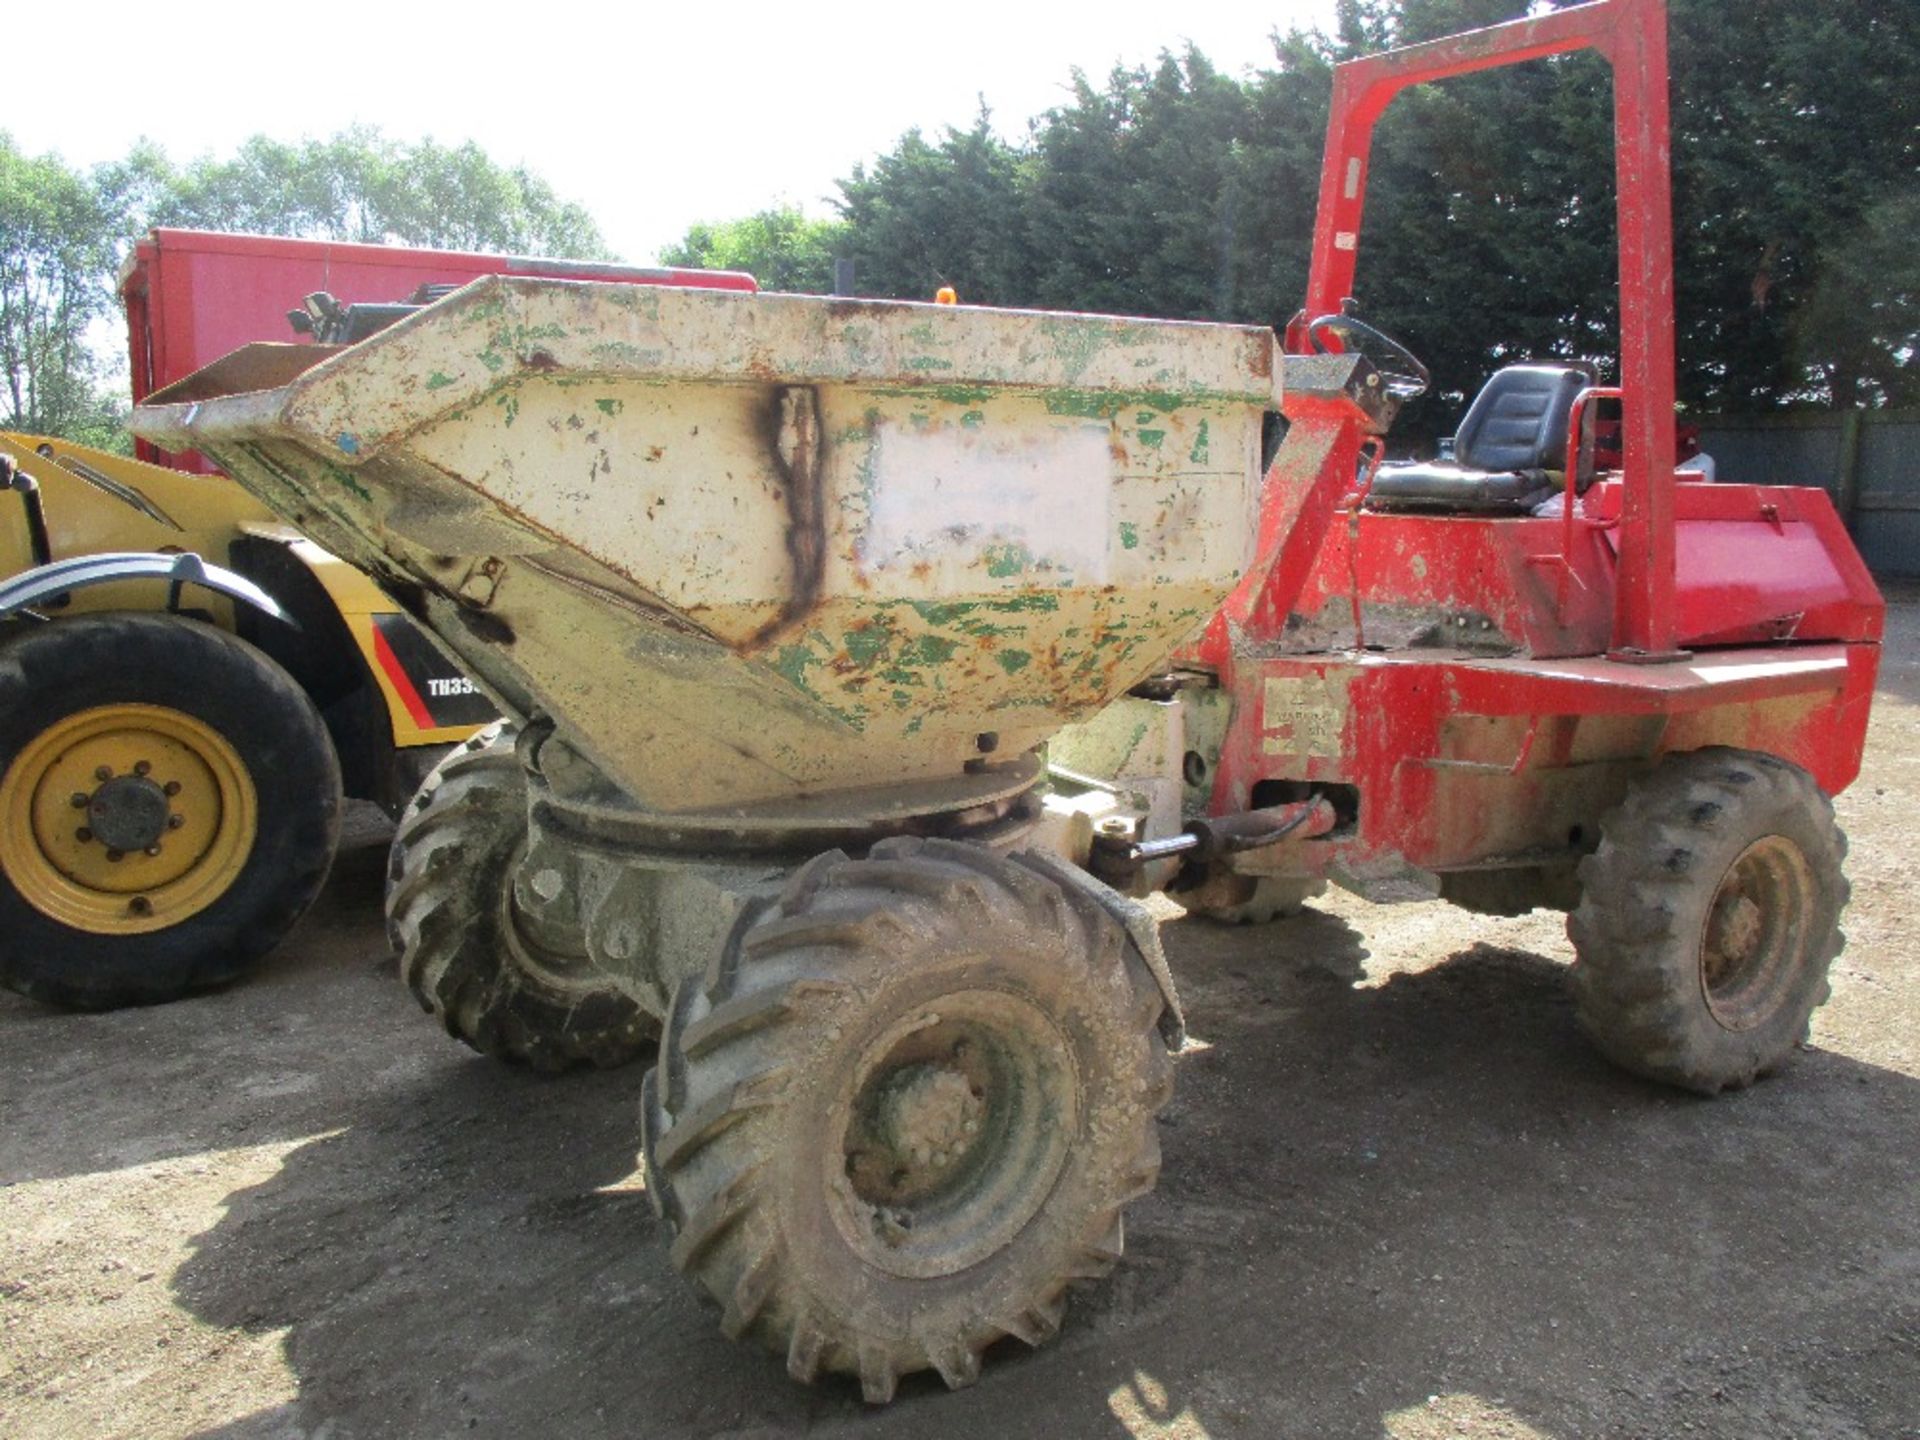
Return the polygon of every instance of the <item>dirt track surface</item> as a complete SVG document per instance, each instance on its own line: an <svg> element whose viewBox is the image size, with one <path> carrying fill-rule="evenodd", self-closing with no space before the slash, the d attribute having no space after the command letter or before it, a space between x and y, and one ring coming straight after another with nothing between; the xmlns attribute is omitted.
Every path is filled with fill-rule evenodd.
<svg viewBox="0 0 1920 1440"><path fill-rule="evenodd" d="M1559 916L1485 921L1435 905L1383 910L1335 896L1317 914L1261 931L1172 923L1166 937L1197 1037L1166 1120L1161 1188L1129 1214L1127 1258L1113 1281L1077 1297L1061 1340L1037 1353L1004 1346L974 1389L952 1395L923 1375L887 1411L867 1412L851 1384L802 1391L773 1359L732 1347L673 1271L634 1164L639 1069L545 1081L470 1056L409 1004L395 979L378 916L382 830L364 824L321 906L259 979L223 994L149 1011L70 1017L0 996L0 1436L27 1437L719 1436L1086 1437L1920 1437L1920 919L1913 817L1920 812L1920 602L1898 606L1865 775L1838 806L1853 842L1850 938L1808 1050L1783 1077L1710 1103L1612 1072L1576 1034L1560 974L1570 957Z"/></svg>

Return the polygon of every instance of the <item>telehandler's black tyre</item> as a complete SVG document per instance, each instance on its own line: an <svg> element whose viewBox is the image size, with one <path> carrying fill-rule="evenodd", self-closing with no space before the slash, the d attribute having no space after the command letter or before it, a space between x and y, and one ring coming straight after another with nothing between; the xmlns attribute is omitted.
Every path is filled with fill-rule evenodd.
<svg viewBox="0 0 1920 1440"><path fill-rule="evenodd" d="M1850 893L1842 869L1847 847L1828 798L1804 770L1771 755L1716 747L1669 757L1632 787L1623 803L1603 821L1600 848L1581 862L1582 899L1567 924L1578 958L1570 976L1579 1024L1605 1054L1631 1072L1705 1094L1743 1087L1781 1067L1805 1038L1812 1011L1829 997L1828 969L1845 942L1837 921Z"/></svg>
<svg viewBox="0 0 1920 1440"><path fill-rule="evenodd" d="M630 995L582 956L557 955L536 947L516 923L511 883L527 838L527 783L514 749L512 729L496 723L457 747L430 774L396 830L389 857L386 909L389 939L400 958L401 974L424 1009L440 1018L448 1033L481 1053L553 1074L583 1064L609 1068L629 1061L646 1049L659 1028Z"/></svg>
<svg viewBox="0 0 1920 1440"><path fill-rule="evenodd" d="M1239 925L1260 925L1295 916L1306 910L1309 901L1325 894L1329 883L1322 878L1260 877L1249 878L1245 898L1235 903L1185 905L1189 913L1220 924ZM1182 896L1174 894L1170 898L1185 906Z"/></svg>
<svg viewBox="0 0 1920 1440"><path fill-rule="evenodd" d="M705 978L683 981L674 994L658 1064L642 1091L648 1190L676 1234L670 1258L722 1306L725 1334L751 1337L782 1354L800 1382L831 1372L857 1375L869 1403L889 1401L899 1376L931 1367L955 1389L977 1379L982 1351L1008 1333L1038 1346L1059 1328L1069 1285L1104 1277L1122 1252L1122 1207L1154 1186L1160 1162L1156 1115L1172 1094L1172 1061L1156 1028L1163 997L1132 944L1099 904L1012 858L951 841L900 839L880 843L865 861L830 852L797 871L778 901L746 913Z"/></svg>
<svg viewBox="0 0 1920 1440"><path fill-rule="evenodd" d="M0 643L0 981L34 999L85 1010L161 1002L234 980L264 957L307 909L323 885L337 847L342 807L340 770L328 734L310 699L284 670L236 637L198 621L164 613L109 613L16 627Z"/></svg>

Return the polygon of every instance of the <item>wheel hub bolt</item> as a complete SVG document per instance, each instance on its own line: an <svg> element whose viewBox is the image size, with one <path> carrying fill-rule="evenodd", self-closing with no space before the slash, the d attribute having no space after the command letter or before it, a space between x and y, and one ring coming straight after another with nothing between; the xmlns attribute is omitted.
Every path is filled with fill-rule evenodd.
<svg viewBox="0 0 1920 1440"><path fill-rule="evenodd" d="M82 843L88 843L92 841L93 837L93 833L89 827L81 826L75 832L75 839Z"/></svg>
<svg viewBox="0 0 1920 1440"><path fill-rule="evenodd" d="M70 803L74 809L85 809L89 805L91 797L87 793L75 791L70 797Z"/></svg>
<svg viewBox="0 0 1920 1440"><path fill-rule="evenodd" d="M104 765L99 765L94 772L97 779L104 781L111 779L113 776L113 772L110 766Z"/></svg>
<svg viewBox="0 0 1920 1440"><path fill-rule="evenodd" d="M174 814L169 816L167 823L168 829L176 830L182 827L185 822L185 816L178 814Z"/></svg>
<svg viewBox="0 0 1920 1440"><path fill-rule="evenodd" d="M149 774L152 768L151 763L145 760L141 760L136 762L133 768L134 773L139 776L145 776Z"/></svg>
<svg viewBox="0 0 1920 1440"><path fill-rule="evenodd" d="M157 843L146 848L144 854L150 857L158 857L162 852L162 847Z"/></svg>
<svg viewBox="0 0 1920 1440"><path fill-rule="evenodd" d="M131 914L143 916L151 913L151 903L146 896L135 896L129 902L128 909Z"/></svg>
<svg viewBox="0 0 1920 1440"><path fill-rule="evenodd" d="M106 858L111 862L119 862L125 858L125 852L117 849L110 849L106 853Z"/></svg>
<svg viewBox="0 0 1920 1440"><path fill-rule="evenodd" d="M167 781L163 787L163 793L170 797L178 795L182 788L181 783L177 781Z"/></svg>

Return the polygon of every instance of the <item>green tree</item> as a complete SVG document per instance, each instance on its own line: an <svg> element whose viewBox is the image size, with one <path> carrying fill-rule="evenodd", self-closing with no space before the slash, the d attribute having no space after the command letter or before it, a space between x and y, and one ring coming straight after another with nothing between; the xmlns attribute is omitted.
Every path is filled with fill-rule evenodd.
<svg viewBox="0 0 1920 1440"><path fill-rule="evenodd" d="M1910 230L1920 199L1920 9L1907 0L1749 0L1731 11L1713 0L1674 0L1678 268L1683 393L1707 409L1756 410L1787 404L1920 403L1920 357L1916 356L1915 295L1920 291L1920 256Z"/></svg>
<svg viewBox="0 0 1920 1440"><path fill-rule="evenodd" d="M1255 174L1248 164L1251 113L1247 93L1237 81L1221 75L1191 46L1179 58L1164 52L1155 66L1115 69L1100 89L1076 71L1072 104L1051 111L1035 125L1025 196L1039 303L1192 318L1232 316L1258 295L1248 290L1249 223Z"/></svg>
<svg viewBox="0 0 1920 1440"><path fill-rule="evenodd" d="M679 243L666 249L659 258L663 265L745 271L755 276L763 289L807 293L831 293L834 282L834 262L848 238L844 222L807 218L797 208L779 207L731 222L694 224Z"/></svg>
<svg viewBox="0 0 1920 1440"><path fill-rule="evenodd" d="M129 242L154 224L483 251L602 258L609 254L590 216L524 168L497 166L477 146L395 141L360 127L326 139L287 144L256 135L227 160L205 157L177 167L156 144L141 140L123 159L83 173L52 155L29 157L0 131L0 427L61 435L112 448L123 448L125 401L108 387L120 347L112 279Z"/></svg>
<svg viewBox="0 0 1920 1440"><path fill-rule="evenodd" d="M159 225L503 253L608 258L609 253L591 217L581 205L561 200L547 183L523 167L501 167L471 142L451 148L430 140L396 141L369 127L354 127L326 139L288 143L257 135L245 141L231 158L202 157L177 167L155 146L143 141L121 165L104 170L100 184L123 205L132 231Z"/></svg>
<svg viewBox="0 0 1920 1440"><path fill-rule="evenodd" d="M840 185L839 209L847 225L847 248L856 263L856 281L861 294L928 300L940 286L953 285L963 302L1021 304L1033 290L1033 250L1025 235L1023 153L995 136L984 104L972 129L949 129L936 145L913 129L869 170L859 165Z"/></svg>
<svg viewBox="0 0 1920 1440"><path fill-rule="evenodd" d="M108 408L96 392L101 365L88 346L88 326L109 311L117 235L113 217L88 179L53 155L27 156L6 132L0 132L0 374L4 379L0 428L61 435L100 425Z"/></svg>

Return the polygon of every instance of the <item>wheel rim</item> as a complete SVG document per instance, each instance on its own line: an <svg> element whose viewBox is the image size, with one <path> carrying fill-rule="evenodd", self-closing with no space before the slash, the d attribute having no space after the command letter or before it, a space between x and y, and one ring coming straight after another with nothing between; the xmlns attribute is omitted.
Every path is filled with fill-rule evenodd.
<svg viewBox="0 0 1920 1440"><path fill-rule="evenodd" d="M1700 979L1705 1000L1716 1021L1726 1029L1745 1032L1762 1024L1776 1012L1805 959L1817 900L1811 869L1799 847L1784 837L1772 834L1749 845L1728 868L1709 906L1700 945Z"/></svg>
<svg viewBox="0 0 1920 1440"><path fill-rule="evenodd" d="M170 927L208 908L229 890L250 859L258 829L258 797L245 764L226 738L191 715L162 706L128 704L97 707L64 717L32 739L0 778L0 862L24 899L43 915L74 929L107 936L147 933Z"/></svg>
<svg viewBox="0 0 1920 1440"><path fill-rule="evenodd" d="M864 1050L839 1130L843 1142L826 1156L833 1219L850 1245L869 1262L896 1275L920 1279L955 1273L1004 1249L1042 1207L1061 1176L1078 1118L1078 1084L1071 1048L1054 1022L1024 997L979 990L940 997L936 1009L891 1027Z"/></svg>

